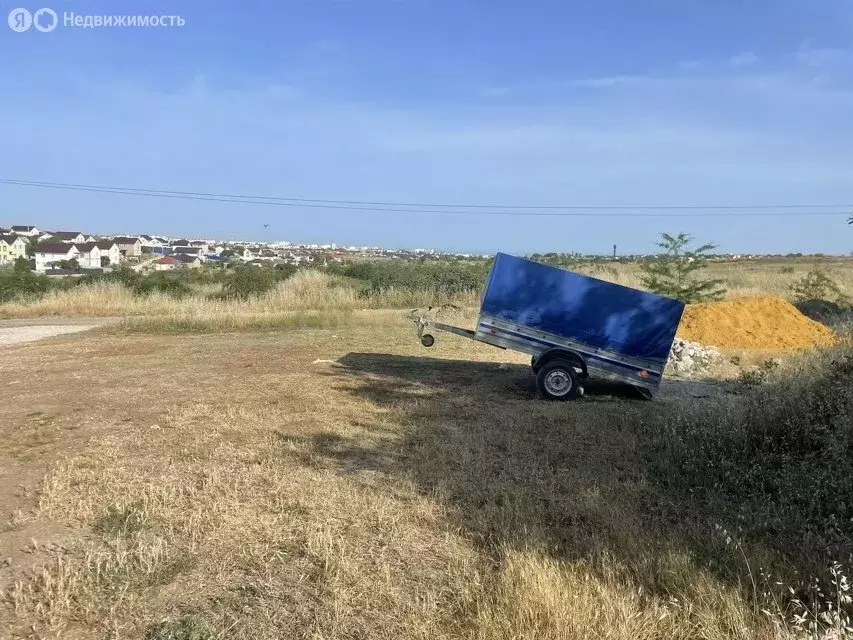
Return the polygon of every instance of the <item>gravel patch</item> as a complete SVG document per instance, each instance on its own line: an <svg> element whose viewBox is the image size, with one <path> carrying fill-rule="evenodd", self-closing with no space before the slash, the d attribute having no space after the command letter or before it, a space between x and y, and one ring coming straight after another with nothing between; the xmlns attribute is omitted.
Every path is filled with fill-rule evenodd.
<svg viewBox="0 0 853 640"><path fill-rule="evenodd" d="M0 327L0 347L35 341L60 335L86 331L101 326L97 324L90 324L88 325L47 325L16 327Z"/></svg>

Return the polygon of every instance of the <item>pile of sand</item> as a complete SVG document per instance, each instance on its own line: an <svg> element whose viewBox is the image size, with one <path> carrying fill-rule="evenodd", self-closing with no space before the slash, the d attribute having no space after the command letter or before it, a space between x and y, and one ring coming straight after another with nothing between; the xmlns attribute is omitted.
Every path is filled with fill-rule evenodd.
<svg viewBox="0 0 853 640"><path fill-rule="evenodd" d="M801 313L790 303L779 297L755 297L735 300L688 305L685 310L677 334L679 338L724 348L771 349L804 348L831 345L834 341L834 334L829 328L810 319Z"/></svg>

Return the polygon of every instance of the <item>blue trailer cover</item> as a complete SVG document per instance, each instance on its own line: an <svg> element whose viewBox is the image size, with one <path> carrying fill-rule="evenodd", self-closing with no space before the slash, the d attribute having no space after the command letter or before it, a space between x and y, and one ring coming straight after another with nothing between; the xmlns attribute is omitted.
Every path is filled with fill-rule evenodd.
<svg viewBox="0 0 853 640"><path fill-rule="evenodd" d="M498 252L490 273L482 303L481 313L519 325L548 332L578 341L595 348L609 350L628 357L645 358L666 361L684 308L683 302Z"/></svg>

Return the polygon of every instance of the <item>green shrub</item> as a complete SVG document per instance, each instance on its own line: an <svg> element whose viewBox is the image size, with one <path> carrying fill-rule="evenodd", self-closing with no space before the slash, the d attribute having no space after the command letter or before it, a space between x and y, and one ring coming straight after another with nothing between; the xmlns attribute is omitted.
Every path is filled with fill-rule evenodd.
<svg viewBox="0 0 853 640"><path fill-rule="evenodd" d="M29 271L21 271L16 263L15 268L0 270L0 303L11 301L20 297L39 297L51 290L51 284L46 276L36 274Z"/></svg>
<svg viewBox="0 0 853 640"><path fill-rule="evenodd" d="M439 262L419 263L395 261L382 261L333 266L330 270L334 273L361 281L367 290L373 292L391 289L433 291L450 294L481 290L484 285L492 261L460 262Z"/></svg>
<svg viewBox="0 0 853 640"><path fill-rule="evenodd" d="M225 279L226 275L223 266L212 264L205 264L200 268L187 270L187 283L192 284L205 285L222 283Z"/></svg>
<svg viewBox="0 0 853 640"><path fill-rule="evenodd" d="M132 289L135 295L147 295L151 293L163 293L176 298L182 298L191 294L192 290L186 281L186 275L178 273L155 272L137 280Z"/></svg>
<svg viewBox="0 0 853 640"><path fill-rule="evenodd" d="M814 269L792 284L790 290L792 295L796 301L818 300L829 301L839 304L845 304L849 303L849 299L843 293L838 285L829 275L826 271L819 269Z"/></svg>
<svg viewBox="0 0 853 640"><path fill-rule="evenodd" d="M667 421L664 427L649 425L648 435L654 477L690 505L690 512L702 512L716 521L740 528L745 541L755 541L790 561L792 566L818 574L833 561L848 559L853 553L853 372L853 348L839 347L803 364L799 370L777 375L740 397L722 401L719 406L686 411Z"/></svg>
<svg viewBox="0 0 853 640"><path fill-rule="evenodd" d="M280 279L274 269L262 266L237 265L228 275L224 282L222 294L226 297L245 299L255 296L260 296L272 289Z"/></svg>

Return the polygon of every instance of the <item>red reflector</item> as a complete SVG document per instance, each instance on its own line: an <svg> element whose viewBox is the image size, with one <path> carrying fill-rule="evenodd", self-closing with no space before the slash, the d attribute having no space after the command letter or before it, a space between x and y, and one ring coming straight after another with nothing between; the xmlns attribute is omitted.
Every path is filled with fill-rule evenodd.
<svg viewBox="0 0 853 640"><path fill-rule="evenodd" d="M644 370L639 373L640 377L648 377L648 375L649 375L647 371Z"/></svg>
<svg viewBox="0 0 853 640"><path fill-rule="evenodd" d="M498 334L497 333L497 329L493 328L491 330L491 334L494 335Z"/></svg>

